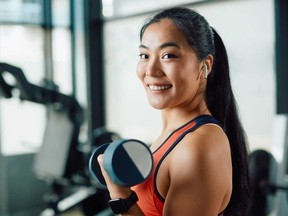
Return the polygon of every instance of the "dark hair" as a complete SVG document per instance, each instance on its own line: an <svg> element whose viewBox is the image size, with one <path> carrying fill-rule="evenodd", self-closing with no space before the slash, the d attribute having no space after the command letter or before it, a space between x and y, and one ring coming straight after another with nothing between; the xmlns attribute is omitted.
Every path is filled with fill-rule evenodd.
<svg viewBox="0 0 288 216"><path fill-rule="evenodd" d="M179 29L184 33L189 44L196 53L199 60L204 60L210 53L214 58L214 62L212 70L207 79L205 97L208 108L212 114L222 126L230 142L233 172L233 189L231 198L224 214L226 216L241 216L245 214L245 210L249 201L249 184L248 153L246 143L246 137L241 123L239 119L236 103L231 86L229 72L229 67L227 53L225 47L221 38L215 30L211 28L205 18L195 11L187 8L174 7L174 8L166 9L150 18L142 27L140 34L140 40L142 40L143 35L147 27L153 23L158 22L163 19L170 19L175 25Z"/></svg>

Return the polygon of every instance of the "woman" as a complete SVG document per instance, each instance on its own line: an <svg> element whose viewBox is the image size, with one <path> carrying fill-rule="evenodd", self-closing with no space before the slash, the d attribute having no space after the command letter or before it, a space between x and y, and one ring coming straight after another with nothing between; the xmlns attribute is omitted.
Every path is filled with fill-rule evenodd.
<svg viewBox="0 0 288 216"><path fill-rule="evenodd" d="M162 111L163 126L162 132L158 138L151 146L154 159L154 169L151 176L145 182L130 188L122 188L112 183L106 172L102 169L110 194L112 208L123 215L181 215L203 216L230 215L237 216L243 215L248 201L248 173L247 152L244 132L238 117L236 105L230 83L228 60L223 42L215 30L211 28L205 18L192 10L184 8L171 8L158 13L146 22L140 32L139 60L137 68L137 75L142 82L151 106ZM126 207L118 206L117 199L127 200ZM101 155L98 163L103 163Z"/></svg>

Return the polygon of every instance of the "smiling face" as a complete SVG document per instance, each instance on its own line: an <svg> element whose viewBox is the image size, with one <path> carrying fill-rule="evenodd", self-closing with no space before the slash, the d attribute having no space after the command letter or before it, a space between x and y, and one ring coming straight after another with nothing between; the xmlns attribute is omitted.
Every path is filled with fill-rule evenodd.
<svg viewBox="0 0 288 216"><path fill-rule="evenodd" d="M167 19L164 19L159 22L154 23L147 27L145 31L139 48L140 54L140 58L137 67L137 75L142 82L146 91L150 105L157 109L185 108L195 106L195 99L199 95L200 91L202 77L201 72L203 65L197 58L195 53L188 43L183 33L175 26L171 20Z"/></svg>

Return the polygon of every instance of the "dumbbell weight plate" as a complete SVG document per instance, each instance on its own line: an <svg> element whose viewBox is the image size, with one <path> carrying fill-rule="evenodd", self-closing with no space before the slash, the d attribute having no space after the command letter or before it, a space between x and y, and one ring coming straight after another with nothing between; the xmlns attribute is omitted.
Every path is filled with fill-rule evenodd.
<svg viewBox="0 0 288 216"><path fill-rule="evenodd" d="M130 187L140 183L147 179L151 173L153 166L153 158L152 154L150 150L145 143L138 140L133 139L127 140L120 139L120 140L113 141L105 151L103 164L104 168L114 183L126 187Z"/></svg>
<svg viewBox="0 0 288 216"><path fill-rule="evenodd" d="M97 182L103 185L106 185L104 178L102 174L101 169L100 167L97 159L100 154L104 154L105 150L106 150L110 143L106 143L108 144L103 144L95 149L90 158L89 163L89 169L91 174L95 179Z"/></svg>

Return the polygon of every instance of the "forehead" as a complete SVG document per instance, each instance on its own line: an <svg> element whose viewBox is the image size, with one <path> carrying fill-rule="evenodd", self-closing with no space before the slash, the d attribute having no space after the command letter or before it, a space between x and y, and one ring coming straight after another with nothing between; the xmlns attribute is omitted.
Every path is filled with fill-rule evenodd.
<svg viewBox="0 0 288 216"><path fill-rule="evenodd" d="M142 40L142 44L150 46L159 46L159 44L161 44L169 42L174 42L178 44L179 46L184 47L190 48L190 47L184 34L181 30L179 30L171 20L167 19L163 19L158 22L154 23L149 26L148 26L143 35Z"/></svg>

